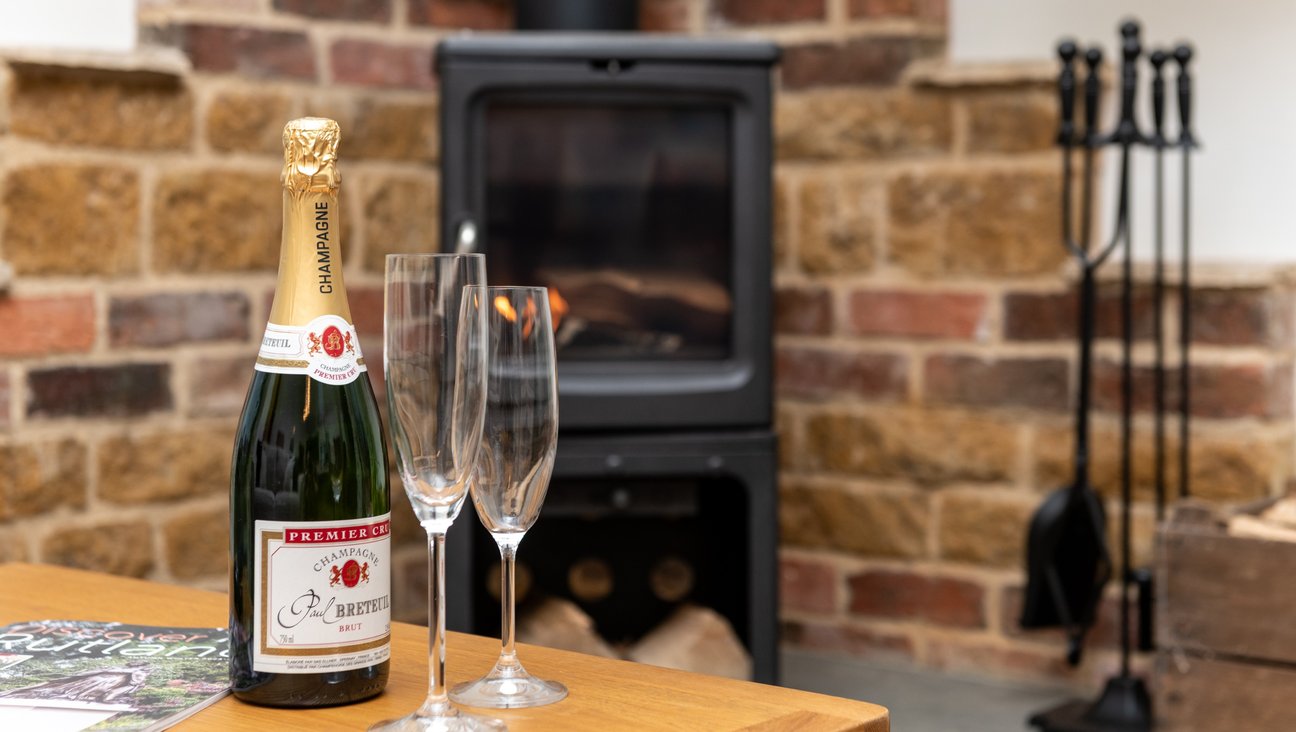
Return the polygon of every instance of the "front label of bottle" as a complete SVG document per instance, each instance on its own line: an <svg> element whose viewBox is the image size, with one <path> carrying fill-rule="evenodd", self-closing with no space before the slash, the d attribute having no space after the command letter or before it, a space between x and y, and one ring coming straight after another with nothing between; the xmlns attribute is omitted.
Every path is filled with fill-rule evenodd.
<svg viewBox="0 0 1296 732"><path fill-rule="evenodd" d="M253 645L253 669L258 672L283 673L323 673L372 666L390 658L390 514L349 521L313 522L255 521L254 620L257 636Z"/></svg>
<svg viewBox="0 0 1296 732"><path fill-rule="evenodd" d="M322 383L339 385L353 382L367 369L360 351L358 336L353 325L337 315L325 315L316 318L304 326L292 326L268 323L255 366L257 370L275 373L304 374Z"/></svg>

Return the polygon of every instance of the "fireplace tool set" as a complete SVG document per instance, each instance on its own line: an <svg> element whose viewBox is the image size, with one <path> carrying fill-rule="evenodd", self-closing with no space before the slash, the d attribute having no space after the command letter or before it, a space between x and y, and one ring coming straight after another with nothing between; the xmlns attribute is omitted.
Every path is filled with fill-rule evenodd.
<svg viewBox="0 0 1296 732"><path fill-rule="evenodd" d="M1149 133L1141 131L1135 117L1140 58L1143 54L1137 22L1127 22L1121 26L1120 115L1114 131L1105 135L1099 128L1103 52L1094 46L1083 53L1084 76L1081 94L1083 129L1075 125L1079 47L1069 40L1059 44L1060 125L1057 141L1062 150L1062 240L1079 265L1079 355L1075 423L1074 477L1071 484L1049 494L1031 521L1027 549L1027 581L1021 621L1022 628L1062 627L1067 632L1067 661L1075 666L1081 659L1085 633L1094 623L1107 581L1115 575L1120 584L1120 673L1109 680L1097 701L1074 701L1030 716L1029 724L1047 732L1151 730L1151 700L1144 682L1131 674L1133 587L1137 587L1138 650L1152 650L1152 602L1151 571L1131 568L1132 439L1133 435L1133 261L1131 245L1131 154L1136 147L1150 148L1154 155L1154 263L1152 281L1154 360L1153 366L1156 516L1161 520L1166 500L1166 367L1162 313L1165 291L1164 152L1177 149L1182 157L1178 403L1180 412L1179 497L1188 496L1190 283L1190 157L1197 143L1191 131L1192 81L1188 67L1193 50L1181 44L1170 53L1158 50L1146 56L1153 70L1151 89L1153 126ZM1090 483L1089 417L1097 298L1096 271L1119 250L1122 254L1120 307L1122 327L1120 462L1120 567L1116 568L1107 540L1104 503ZM1111 238L1094 244L1093 199L1096 154L1109 145L1118 147L1120 163L1114 229ZM1166 136L1165 66L1172 57L1177 67L1178 138ZM1075 213L1073 155L1078 149L1081 160L1078 222Z"/></svg>

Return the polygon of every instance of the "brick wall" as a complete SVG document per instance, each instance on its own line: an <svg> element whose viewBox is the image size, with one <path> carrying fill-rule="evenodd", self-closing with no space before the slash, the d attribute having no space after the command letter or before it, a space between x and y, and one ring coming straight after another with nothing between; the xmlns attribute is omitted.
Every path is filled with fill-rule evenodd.
<svg viewBox="0 0 1296 732"><path fill-rule="evenodd" d="M651 30L764 35L785 48L777 98L776 242L778 417L783 440L782 577L785 643L864 656L900 657L947 669L1090 680L1111 662L1109 650L1077 673L1066 672L1057 634L1015 631L1025 523L1043 494L1069 478L1074 280L1057 243L1059 182L1049 69L948 69L940 61L945 45L945 0L642 0L642 23ZM437 248L436 83L429 69L436 39L458 28L503 28L512 22L507 0L140 0L143 37L165 49L128 63L67 57L10 57L0 64L0 257L15 273L0 301L0 559L52 562L219 589L225 585L228 464L233 429L273 289L279 237L279 136L284 120L307 113L333 116L343 124L343 218L348 285L365 349L379 352L382 255ZM1289 277L1217 273L1198 296L1194 477L1203 495L1225 502L1278 491L1290 475L1292 310ZM1108 497L1116 491L1117 300L1105 296L1098 370L1095 480ZM417 620L425 611L424 545L397 488L397 616ZM1148 443L1139 441L1138 557L1147 558L1150 532ZM1140 357L1147 360L1147 298L1140 309ZM1097 639L1108 650L1116 637L1107 621Z"/></svg>

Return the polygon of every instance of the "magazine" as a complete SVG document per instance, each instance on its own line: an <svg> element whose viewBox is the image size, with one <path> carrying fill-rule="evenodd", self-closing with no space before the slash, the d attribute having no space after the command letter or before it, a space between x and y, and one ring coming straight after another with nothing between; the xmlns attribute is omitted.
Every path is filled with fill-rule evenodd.
<svg viewBox="0 0 1296 732"><path fill-rule="evenodd" d="M0 730L37 729L50 732L89 730L140 731L162 730L223 697L228 691L228 635L226 629L147 626L64 620L43 620L0 626Z"/></svg>

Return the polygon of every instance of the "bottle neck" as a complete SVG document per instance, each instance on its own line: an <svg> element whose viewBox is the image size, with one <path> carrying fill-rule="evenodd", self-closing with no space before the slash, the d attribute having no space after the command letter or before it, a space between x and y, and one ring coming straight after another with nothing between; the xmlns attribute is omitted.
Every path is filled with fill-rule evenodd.
<svg viewBox="0 0 1296 732"><path fill-rule="evenodd" d="M336 187L331 191L283 191L283 234L277 285L269 318L270 322L279 325L301 326L322 315L337 315L348 322L352 321L344 285L338 212L338 196Z"/></svg>

